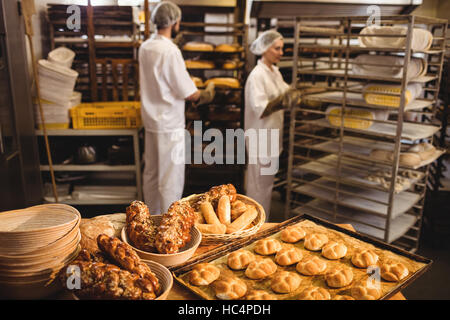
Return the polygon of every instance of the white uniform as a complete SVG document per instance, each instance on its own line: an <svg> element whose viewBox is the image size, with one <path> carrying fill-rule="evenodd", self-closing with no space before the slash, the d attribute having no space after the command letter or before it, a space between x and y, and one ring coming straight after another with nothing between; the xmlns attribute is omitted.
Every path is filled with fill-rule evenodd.
<svg viewBox="0 0 450 320"><path fill-rule="evenodd" d="M258 132L258 129L279 129L279 138L278 151L271 155L270 133L268 137L267 150L267 157L256 156L249 151L247 143L247 149L249 156L246 177L246 194L257 201L264 207L266 214L266 220L269 217L272 191L274 180L274 175L262 175L260 170L270 166L270 162L277 161L282 150L282 143L284 112L280 110L260 120L260 118L268 103L289 89L289 85L284 81L281 74L276 66L272 66L272 70L260 59L257 64L248 77L245 88L245 130L253 128Z"/></svg>
<svg viewBox="0 0 450 320"><path fill-rule="evenodd" d="M139 52L139 67L141 94L141 112L145 130L145 152L144 156L145 166L143 177L143 188L144 200L149 207L150 213L155 214L164 213L173 202L181 198L184 185L184 139L185 117L185 99L196 92L197 90L186 69L185 62L179 49L171 40L163 36L155 34L141 45ZM178 158L174 159L175 152Z"/></svg>

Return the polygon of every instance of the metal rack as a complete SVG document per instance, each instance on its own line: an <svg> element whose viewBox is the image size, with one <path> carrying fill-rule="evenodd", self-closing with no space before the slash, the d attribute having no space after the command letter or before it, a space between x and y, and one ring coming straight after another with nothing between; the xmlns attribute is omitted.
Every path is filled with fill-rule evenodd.
<svg viewBox="0 0 450 320"><path fill-rule="evenodd" d="M240 88L222 88L216 87L216 98L209 104L194 109L188 102L186 112L186 128L190 131L194 141L194 134L200 134L209 129L219 129L225 138L226 129L233 129L244 128L244 96L243 91L247 74L247 40L248 26L242 23L216 23L194 22L181 22L182 41L179 45L185 59L198 59L217 62L232 59L239 61L235 69L223 69L220 63L216 64L215 68L187 68L191 76L199 77L205 81L209 78L216 77L232 77L238 79L240 84ZM239 191L243 192L243 180L244 164L227 164L227 158L237 159L236 148L233 154L227 154L226 150L223 150L223 164L190 164L186 165L185 194L202 192L214 184L233 183ZM183 44L192 41L204 41L207 36L226 36L233 43L239 44L242 50L235 52L200 52L183 50ZM193 132L194 121L202 121L202 132ZM207 144L203 144L201 150L192 149L192 160L195 156L194 152L202 152ZM210 30L218 27L220 30Z"/></svg>
<svg viewBox="0 0 450 320"><path fill-rule="evenodd" d="M398 16L381 16L380 24L387 26L407 26L407 34L385 35L385 37L400 37L405 39L405 46L400 48L363 47L359 43L360 32L366 25L368 17L296 17L294 29L293 83L298 86L307 83L312 83L311 88L320 89L320 93L306 94L302 100L310 103L303 103L292 110L289 135L289 151L285 218L300 213L306 213L324 218L333 222L350 223L359 231L410 251L418 250L429 167L444 151L438 150L429 160L412 167L400 164L400 153L419 142L433 142L433 136L440 128L432 123L437 105L445 48L446 20L408 15ZM402 68L401 77L366 75L352 73L352 66L356 64L355 57L360 53L383 55L402 55L404 67L409 64L411 58L419 55L425 58L428 64L426 74L419 78L407 78L407 68ZM400 101L398 108L368 104L363 98L363 86L369 82L400 85L400 93L386 94L398 97ZM388 111L389 117L380 119L371 117L371 126L366 129L344 126L344 113L352 107L373 112ZM419 52L412 49L412 34L415 27L428 29L433 35L432 47L428 50ZM407 105L406 98L407 84L418 81L423 87L424 96ZM377 148L393 151L393 161L381 161L371 158L370 152ZM330 105L341 107L341 114L336 116L339 125L330 124L325 108ZM380 184L369 179L370 174L386 174L388 184ZM367 116L349 115L350 120L368 120ZM381 67L389 65L376 64ZM397 181L404 182L400 186Z"/></svg>

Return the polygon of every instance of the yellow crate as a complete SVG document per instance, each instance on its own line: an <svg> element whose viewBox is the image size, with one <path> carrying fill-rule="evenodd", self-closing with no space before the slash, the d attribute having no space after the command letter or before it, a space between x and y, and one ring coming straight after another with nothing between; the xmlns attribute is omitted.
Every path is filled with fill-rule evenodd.
<svg viewBox="0 0 450 320"><path fill-rule="evenodd" d="M70 109L70 115L72 119L73 129L118 129L135 128L140 127L142 123L140 109L140 102L125 102L106 102L84 103Z"/></svg>

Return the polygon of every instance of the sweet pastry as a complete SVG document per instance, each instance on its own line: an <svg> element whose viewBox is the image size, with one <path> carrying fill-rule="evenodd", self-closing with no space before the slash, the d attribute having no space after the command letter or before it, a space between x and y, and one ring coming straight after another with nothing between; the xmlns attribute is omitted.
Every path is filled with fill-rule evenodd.
<svg viewBox="0 0 450 320"><path fill-rule="evenodd" d="M192 270L190 274L190 283L197 286L209 285L210 284L214 281L218 279L220 275L220 269L213 265L208 263L200 263L195 266Z"/></svg>
<svg viewBox="0 0 450 320"><path fill-rule="evenodd" d="M233 221L239 217L241 215L247 210L247 207L244 202L240 201L241 200L237 200L232 204L231 209L231 220Z"/></svg>
<svg viewBox="0 0 450 320"><path fill-rule="evenodd" d="M217 209L217 214L218 218L221 223L226 225L231 223L231 206L229 198L229 196L225 195L224 195L219 198Z"/></svg>
<svg viewBox="0 0 450 320"><path fill-rule="evenodd" d="M226 195L228 195L231 205L236 200L237 194L236 188L235 188L233 184L226 184L222 185L212 187L207 193L206 192L205 198L212 203L213 207L216 208L219 200L221 196ZM209 81L208 79L206 83L205 81L205 85L208 85Z"/></svg>
<svg viewBox="0 0 450 320"><path fill-rule="evenodd" d="M353 280L353 273L351 269L349 268L336 268L338 269L334 269L325 275L325 279L328 286L334 288L339 288L344 287L350 284Z"/></svg>
<svg viewBox="0 0 450 320"><path fill-rule="evenodd" d="M282 247L281 243L277 240L272 238L268 238L264 239L261 239L256 242L254 247L254 251L259 254L264 255L270 255L274 254L279 251Z"/></svg>
<svg viewBox="0 0 450 320"><path fill-rule="evenodd" d="M399 262L391 261L387 261L382 264L380 270L381 276L384 280L393 282L397 282L400 281L408 276L409 272L408 268L403 264Z"/></svg>
<svg viewBox="0 0 450 320"><path fill-rule="evenodd" d="M248 292L245 298L247 299L245 300L276 300L276 298L265 290L252 290Z"/></svg>
<svg viewBox="0 0 450 320"><path fill-rule="evenodd" d="M280 236L282 241L290 243L294 243L299 241L305 237L306 236L306 232L305 231L302 227L297 225L293 225L286 228L281 232Z"/></svg>
<svg viewBox="0 0 450 320"><path fill-rule="evenodd" d="M299 248L292 246L287 246L285 247L284 247L276 253L275 260L276 263L282 266L286 266L291 265L295 263L297 263L301 260L303 256L301 251Z"/></svg>
<svg viewBox="0 0 450 320"><path fill-rule="evenodd" d="M347 295L337 295L333 297L332 300L356 300L352 297Z"/></svg>
<svg viewBox="0 0 450 320"><path fill-rule="evenodd" d="M376 264L378 260L378 256L374 251L367 249L362 248L355 250L355 251L351 259L352 264L357 267L360 268L366 268L372 265L376 265Z"/></svg>
<svg viewBox="0 0 450 320"><path fill-rule="evenodd" d="M147 264L143 262L131 246L123 242L119 239L115 237L112 237L102 234L97 237L98 247L111 259L121 267L130 272L136 274L140 277L148 280L153 286L153 291L157 294L159 294L161 287L158 279Z"/></svg>
<svg viewBox="0 0 450 320"><path fill-rule="evenodd" d="M227 260L227 264L231 269L236 270L241 270L247 268L247 267L251 262L255 260L255 257L253 253L247 250L241 249L242 250L235 251L229 254Z"/></svg>
<svg viewBox="0 0 450 320"><path fill-rule="evenodd" d="M224 276L215 281L212 285L215 292L216 297L222 300L233 300L241 298L245 295L247 291L247 287L245 282L236 277L232 277Z"/></svg>
<svg viewBox="0 0 450 320"><path fill-rule="evenodd" d="M327 262L324 260L318 257L314 256L310 256L306 258L305 258L296 265L296 270L300 273L307 276L312 276L322 274L327 270Z"/></svg>
<svg viewBox="0 0 450 320"><path fill-rule="evenodd" d="M237 218L230 224L227 227L226 233L228 234L240 231L245 229L256 219L258 215L258 211L256 209L253 205L248 205L246 211Z"/></svg>
<svg viewBox="0 0 450 320"><path fill-rule="evenodd" d="M299 295L299 300L330 300L331 298L330 294L326 289L319 287L312 286L307 288Z"/></svg>
<svg viewBox="0 0 450 320"><path fill-rule="evenodd" d="M275 273L277 269L277 267L275 263L269 258L264 258L266 259L256 260L251 262L248 266L245 271L245 275L249 278L255 280L263 279Z"/></svg>
<svg viewBox="0 0 450 320"><path fill-rule="evenodd" d="M126 232L129 239L132 245L141 250L145 251L152 252L156 250L155 244L155 240L157 231L157 226L153 222L148 208L144 202L135 200L126 208Z"/></svg>
<svg viewBox="0 0 450 320"><path fill-rule="evenodd" d="M361 281L351 288L351 295L354 299L359 300L376 300L380 298L382 294L381 288L378 286L370 285L368 280L364 281Z"/></svg>
<svg viewBox="0 0 450 320"><path fill-rule="evenodd" d="M190 241L191 235L191 230L194 224L195 218L194 210L188 203L177 201L170 206L167 213L163 214L155 239L155 244L156 248L159 253L167 254L176 253Z"/></svg>
<svg viewBox="0 0 450 320"><path fill-rule="evenodd" d="M271 287L274 292L279 293L289 293L295 291L299 286L301 282L301 278L297 273L285 271L284 271L277 273L273 278L271 282Z"/></svg>
<svg viewBox="0 0 450 320"><path fill-rule="evenodd" d="M215 87L222 88L240 88L240 83L238 79L229 77L218 77L214 78L211 78L205 81L205 86L206 86L211 82L213 82L215 86Z"/></svg>
<svg viewBox="0 0 450 320"><path fill-rule="evenodd" d="M227 227L223 224L196 224L196 226L201 233L204 234L225 234Z"/></svg>
<svg viewBox="0 0 450 320"><path fill-rule="evenodd" d="M191 41L189 42L188 42L181 48L185 51L193 51L210 52L215 50L214 45L213 45L209 43L201 42Z"/></svg>
<svg viewBox="0 0 450 320"><path fill-rule="evenodd" d="M344 257L347 253L347 248L343 243L337 242L328 242L322 249L322 255L326 258L332 260L340 259L340 258Z"/></svg>
<svg viewBox="0 0 450 320"><path fill-rule="evenodd" d="M304 242L304 247L309 250L313 251L317 251L321 249L328 242L328 238L325 234L321 234L317 233L315 234L310 234L305 237Z"/></svg>

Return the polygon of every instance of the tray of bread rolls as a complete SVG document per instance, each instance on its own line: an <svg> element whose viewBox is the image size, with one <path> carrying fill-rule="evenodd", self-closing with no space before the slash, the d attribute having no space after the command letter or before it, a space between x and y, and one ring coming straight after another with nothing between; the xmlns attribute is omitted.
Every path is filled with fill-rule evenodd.
<svg viewBox="0 0 450 320"><path fill-rule="evenodd" d="M201 298L211 300L219 299L260 300L369 300L388 299L414 281L430 267L432 260L409 252L376 239L341 227L321 219L302 214L245 239L241 239L218 247L170 270L178 282Z"/></svg>

